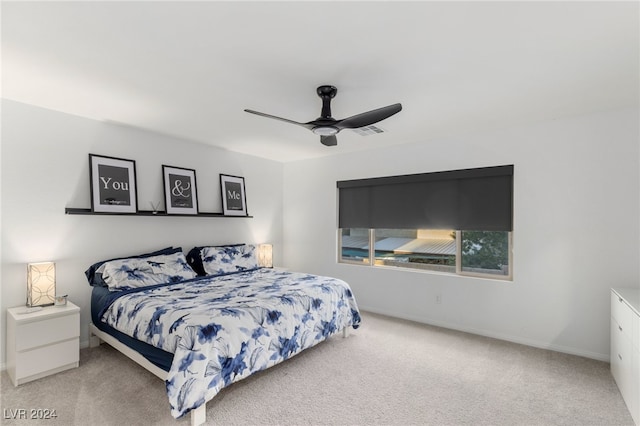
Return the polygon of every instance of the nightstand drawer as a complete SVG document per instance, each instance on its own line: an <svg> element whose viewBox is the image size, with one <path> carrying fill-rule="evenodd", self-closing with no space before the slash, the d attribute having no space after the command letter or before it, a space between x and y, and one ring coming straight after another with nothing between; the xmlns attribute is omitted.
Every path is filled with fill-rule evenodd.
<svg viewBox="0 0 640 426"><path fill-rule="evenodd" d="M48 319L47 321L37 321L18 324L15 335L15 349L20 352L52 343L79 337L80 332L79 327L79 313Z"/></svg>
<svg viewBox="0 0 640 426"><path fill-rule="evenodd" d="M48 346L30 350L21 353L20 361L16 365L16 376L22 378L25 382L30 377L47 371L57 369L74 363L76 367L79 360L79 339L74 339L65 341Z"/></svg>

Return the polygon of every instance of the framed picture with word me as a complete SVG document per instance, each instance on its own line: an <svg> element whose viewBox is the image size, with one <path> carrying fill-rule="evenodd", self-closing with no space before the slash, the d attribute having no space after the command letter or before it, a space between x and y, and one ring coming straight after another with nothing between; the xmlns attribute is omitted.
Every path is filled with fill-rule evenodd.
<svg viewBox="0 0 640 426"><path fill-rule="evenodd" d="M93 212L118 213L137 213L137 193L135 160L130 160L93 154L89 154L91 193L91 207Z"/></svg>
<svg viewBox="0 0 640 426"><path fill-rule="evenodd" d="M220 174L220 179L222 199L223 209L223 214L233 216L248 216L246 201L245 187L244 178L242 177Z"/></svg>
<svg viewBox="0 0 640 426"><path fill-rule="evenodd" d="M165 199L166 210L167 214L183 214L198 215L198 206L196 186L196 177L195 170L164 165L162 165L163 175Z"/></svg>

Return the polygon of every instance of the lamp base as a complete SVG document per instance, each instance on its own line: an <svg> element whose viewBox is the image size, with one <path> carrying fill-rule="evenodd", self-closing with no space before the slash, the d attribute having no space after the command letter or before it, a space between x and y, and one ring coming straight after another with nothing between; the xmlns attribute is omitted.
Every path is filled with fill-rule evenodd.
<svg viewBox="0 0 640 426"><path fill-rule="evenodd" d="M24 305L28 308L40 308L49 306L53 306L54 304L55 303L50 303L34 305L27 304Z"/></svg>

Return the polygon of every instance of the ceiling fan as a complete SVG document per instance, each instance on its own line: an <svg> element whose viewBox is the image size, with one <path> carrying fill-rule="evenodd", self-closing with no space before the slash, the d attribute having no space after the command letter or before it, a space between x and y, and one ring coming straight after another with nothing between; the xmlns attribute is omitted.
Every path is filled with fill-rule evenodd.
<svg viewBox="0 0 640 426"><path fill-rule="evenodd" d="M320 117L312 121L306 123L302 123L248 109L243 110L249 113L286 122L304 127L319 135L321 143L327 146L333 146L337 145L337 141L336 134L344 129L354 129L368 126L383 120L397 113L402 110L402 105L398 103L366 112L343 119L334 119L331 115L331 99L335 97L337 93L337 88L330 85L322 85L317 88L317 94L322 100L322 108Z"/></svg>

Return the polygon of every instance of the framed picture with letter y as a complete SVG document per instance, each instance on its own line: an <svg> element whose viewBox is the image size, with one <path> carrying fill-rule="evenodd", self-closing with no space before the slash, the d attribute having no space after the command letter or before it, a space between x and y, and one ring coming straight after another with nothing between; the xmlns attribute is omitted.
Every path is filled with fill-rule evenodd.
<svg viewBox="0 0 640 426"><path fill-rule="evenodd" d="M245 188L244 178L235 176L220 174L221 192L222 196L223 212L224 215L240 216L248 216L247 210Z"/></svg>
<svg viewBox="0 0 640 426"><path fill-rule="evenodd" d="M167 214L198 214L198 207L195 170L164 165L162 165L164 186L165 200Z"/></svg>
<svg viewBox="0 0 640 426"><path fill-rule="evenodd" d="M92 212L127 213L137 213L137 193L135 161L125 159L89 154L91 199Z"/></svg>

